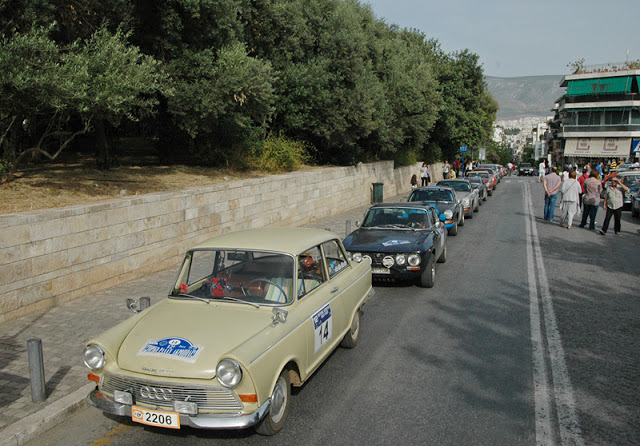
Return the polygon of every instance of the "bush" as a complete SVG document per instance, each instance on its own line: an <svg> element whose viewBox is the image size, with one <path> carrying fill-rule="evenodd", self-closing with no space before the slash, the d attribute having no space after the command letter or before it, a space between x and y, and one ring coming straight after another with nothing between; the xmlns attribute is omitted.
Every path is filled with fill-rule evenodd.
<svg viewBox="0 0 640 446"><path fill-rule="evenodd" d="M289 172L295 170L309 159L308 148L304 142L292 140L281 135L277 137L269 136L263 143L261 147L257 149L253 157L253 164L256 169L273 173L278 172Z"/></svg>

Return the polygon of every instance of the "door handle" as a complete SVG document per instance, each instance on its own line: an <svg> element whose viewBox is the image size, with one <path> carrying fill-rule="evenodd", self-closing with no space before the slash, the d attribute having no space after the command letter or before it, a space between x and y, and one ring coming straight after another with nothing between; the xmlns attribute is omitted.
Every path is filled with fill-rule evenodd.
<svg viewBox="0 0 640 446"><path fill-rule="evenodd" d="M339 289L340 288L336 287L332 289L331 292L332 293L336 293Z"/></svg>

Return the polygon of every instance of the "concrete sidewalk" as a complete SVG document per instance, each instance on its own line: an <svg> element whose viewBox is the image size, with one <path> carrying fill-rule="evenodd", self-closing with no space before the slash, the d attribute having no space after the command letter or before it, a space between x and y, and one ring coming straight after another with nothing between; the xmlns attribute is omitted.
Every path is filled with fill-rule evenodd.
<svg viewBox="0 0 640 446"><path fill-rule="evenodd" d="M0 446L19 446L64 420L84 405L84 399L95 384L87 380L88 369L82 363L82 352L86 341L131 316L132 312L125 307L125 298L132 297L150 296L152 305L165 298L175 278L179 264L175 267L138 280L128 282L45 311L0 324ZM27 341L33 338L42 339L47 399L41 403L32 403L27 354ZM368 206L347 211L331 218L319 220L308 227L332 230L344 238L347 227L355 230L355 220L361 220ZM405 201L408 193L384 201Z"/></svg>

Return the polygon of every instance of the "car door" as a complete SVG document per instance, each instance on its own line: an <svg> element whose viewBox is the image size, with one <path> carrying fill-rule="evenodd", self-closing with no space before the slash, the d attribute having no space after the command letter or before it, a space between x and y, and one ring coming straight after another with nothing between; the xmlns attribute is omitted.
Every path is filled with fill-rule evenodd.
<svg viewBox="0 0 640 446"><path fill-rule="evenodd" d="M307 316L297 329L300 335L306 339L305 369L302 374L307 377L319 366L330 353L339 341L338 336L344 324L344 316L335 292L331 292L336 287L329 279L329 275L320 245L308 249L298 256L297 275L297 309Z"/></svg>
<svg viewBox="0 0 640 446"><path fill-rule="evenodd" d="M444 250L444 246L446 242L446 228L442 225L437 224L439 220L436 214L435 209L429 207L428 211L429 215L429 219L431 226L431 228L434 232L434 247L436 249L438 256Z"/></svg>

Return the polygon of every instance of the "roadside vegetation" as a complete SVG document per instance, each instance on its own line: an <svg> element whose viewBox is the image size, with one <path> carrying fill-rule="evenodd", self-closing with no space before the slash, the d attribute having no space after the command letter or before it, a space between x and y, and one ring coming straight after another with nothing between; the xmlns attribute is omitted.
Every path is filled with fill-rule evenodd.
<svg viewBox="0 0 640 446"><path fill-rule="evenodd" d="M355 0L83 0L79 1L31 0L20 2L0 2L0 175L7 182L33 163L73 163L77 158L92 157L98 169L112 169L122 163L122 141L135 136L150 143L147 149L160 164L206 167L237 171L261 170L268 172L293 170L302 165L350 165L362 161L393 160L401 166L420 161L454 160L460 146L487 147L490 157L497 153L491 139L497 104L487 90L478 56L468 50L445 54L439 43L416 30L402 29L375 17L370 6Z"/></svg>

